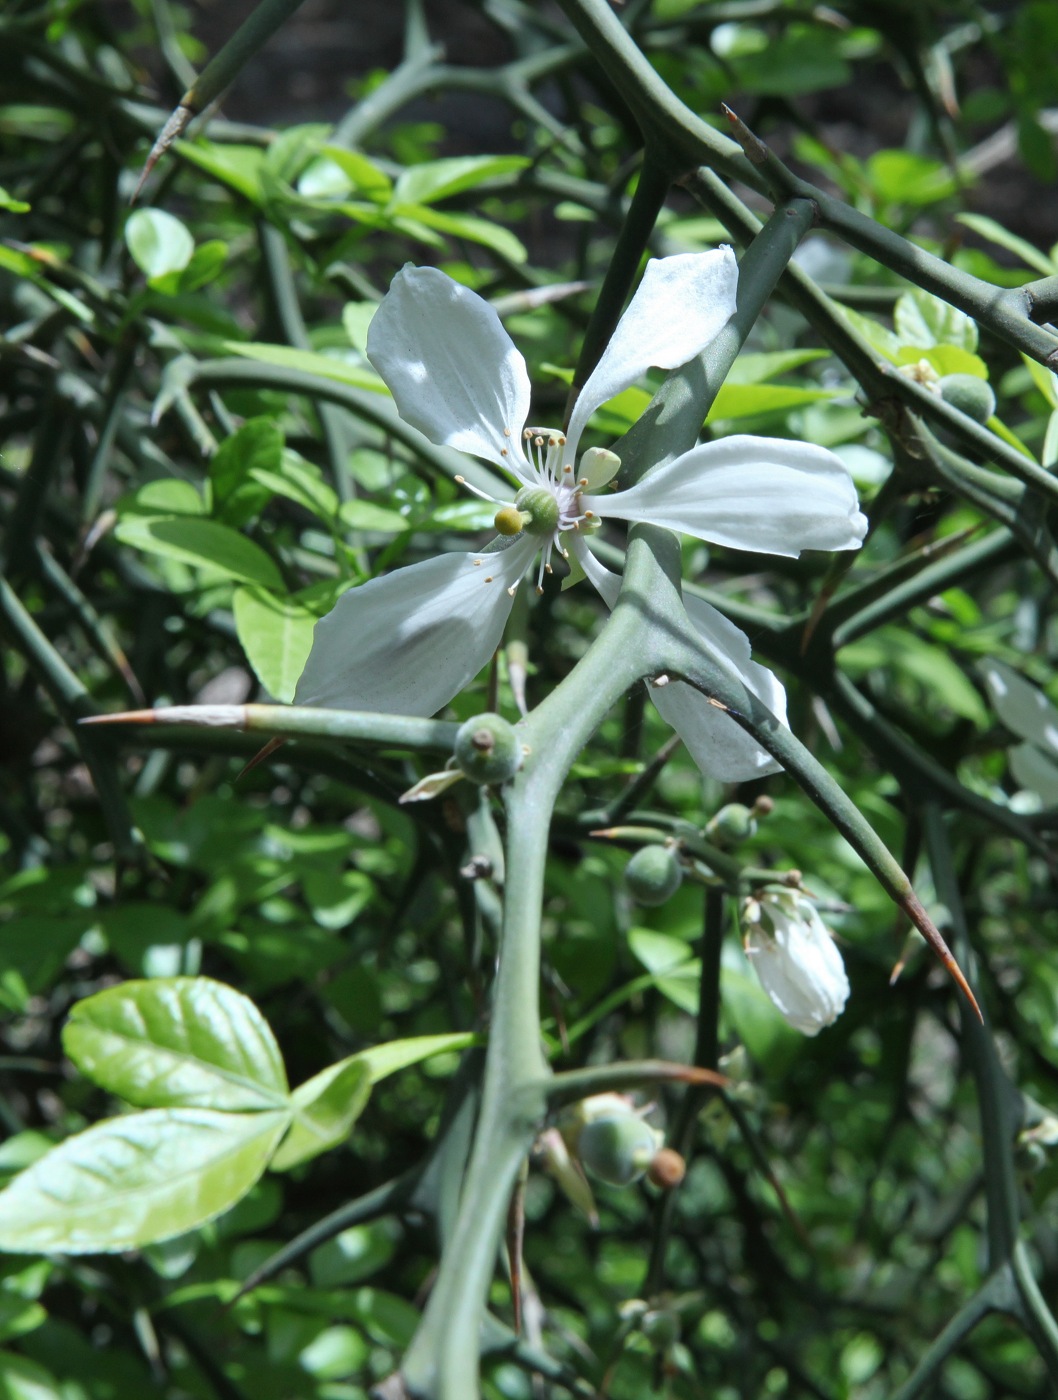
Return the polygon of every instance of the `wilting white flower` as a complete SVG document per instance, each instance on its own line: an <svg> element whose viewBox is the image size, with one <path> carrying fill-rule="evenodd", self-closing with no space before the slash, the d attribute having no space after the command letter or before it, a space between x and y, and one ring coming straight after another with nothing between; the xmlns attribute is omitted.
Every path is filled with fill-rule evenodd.
<svg viewBox="0 0 1058 1400"><path fill-rule="evenodd" d="M763 893L744 902L742 926L745 949L766 993L791 1026L810 1037L837 1019L851 993L841 954L834 940L810 900L794 889Z"/></svg>
<svg viewBox="0 0 1058 1400"><path fill-rule="evenodd" d="M510 543L494 552L454 553L404 568L345 593L318 628L295 698L300 704L406 714L433 715L479 672L501 640L516 588L539 554L538 588L556 550L565 558L571 540L584 571L612 606L620 582L594 560L581 538L604 517L659 525L732 548L796 557L802 549L857 549L867 529L849 473L836 455L809 444L741 435L698 447L652 470L628 490L596 495L620 469L614 454L591 448L577 459L580 437L595 410L639 379L649 367L675 368L689 361L716 337L735 309L737 266L730 248L710 253L682 255L649 262L641 285L575 405L567 432L526 426L531 395L526 366L492 306L436 269L407 267L395 277L369 328L368 357L391 391L401 417L433 442L466 452L501 468L517 483L513 501L497 503L496 528ZM778 766L729 718L684 684L654 691L655 701L681 734L701 767L727 782L760 775ZM690 599L689 614L712 652L785 722L785 694L771 672L751 662L748 638L707 604Z"/></svg>

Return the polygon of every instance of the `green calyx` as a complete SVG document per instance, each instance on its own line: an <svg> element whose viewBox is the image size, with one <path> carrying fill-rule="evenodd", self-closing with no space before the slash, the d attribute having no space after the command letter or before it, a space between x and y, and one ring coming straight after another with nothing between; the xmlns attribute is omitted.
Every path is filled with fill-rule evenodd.
<svg viewBox="0 0 1058 1400"><path fill-rule="evenodd" d="M559 519L559 505L553 494L544 487L524 487L515 496L515 509L523 514L523 527L529 534L544 537L551 535L557 527Z"/></svg>

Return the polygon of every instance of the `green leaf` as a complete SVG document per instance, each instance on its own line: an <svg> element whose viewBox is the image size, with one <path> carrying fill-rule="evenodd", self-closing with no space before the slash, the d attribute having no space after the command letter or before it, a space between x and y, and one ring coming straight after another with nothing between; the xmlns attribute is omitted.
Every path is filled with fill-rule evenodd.
<svg viewBox="0 0 1058 1400"><path fill-rule="evenodd" d="M474 1033L461 1032L455 1033L419 1036L380 1044L360 1052L352 1058L366 1065L372 1086L391 1074L439 1054L456 1052L482 1043L482 1038Z"/></svg>
<svg viewBox="0 0 1058 1400"><path fill-rule="evenodd" d="M867 159L865 170L876 198L887 203L925 205L950 197L960 188L957 180L945 164L908 151L891 149L876 152Z"/></svg>
<svg viewBox="0 0 1058 1400"><path fill-rule="evenodd" d="M190 232L180 220L163 210L144 208L133 211L125 225L125 240L131 256L150 282L181 271L187 267L194 252L194 240Z"/></svg>
<svg viewBox="0 0 1058 1400"><path fill-rule="evenodd" d="M252 477L256 470L280 471L285 437L274 419L266 417L248 419L239 429L222 442L210 461L208 475L212 490L213 514L229 525L240 526L258 515L270 497L270 490Z"/></svg>
<svg viewBox="0 0 1058 1400"><path fill-rule="evenodd" d="M364 154L328 144L322 148L320 160L313 164L319 165L325 160L338 169L346 180L346 193L355 192L378 202L387 202L392 193L393 183L388 175ZM299 183L299 193L308 194ZM301 177L304 182L308 171ZM330 179L335 181L332 173Z"/></svg>
<svg viewBox="0 0 1058 1400"><path fill-rule="evenodd" d="M468 239L491 249L507 260L519 264L527 261L528 253L521 241L509 230L488 220L469 214L448 212L421 205L394 206L391 211L395 217L400 216L416 223L420 230L436 230L452 237Z"/></svg>
<svg viewBox="0 0 1058 1400"><path fill-rule="evenodd" d="M196 247L191 259L181 273L179 279L178 290L182 295L191 292L212 281L227 264L229 256L229 247L222 239L212 239Z"/></svg>
<svg viewBox="0 0 1058 1400"><path fill-rule="evenodd" d="M967 374L987 380L988 372L986 364L979 356L952 344L940 344L926 347L918 346L904 346L895 357L898 365L915 364L924 359L940 376L951 374Z"/></svg>
<svg viewBox="0 0 1058 1400"><path fill-rule="evenodd" d="M31 205L24 201L16 198L9 194L5 188L0 185L0 209L6 210L13 213L24 213L30 211Z"/></svg>
<svg viewBox="0 0 1058 1400"><path fill-rule="evenodd" d="M337 493L324 479L320 469L290 449L285 449L281 455L277 469L255 464L251 472L253 479L271 493L294 501L326 523L328 527L332 526L338 514L339 504Z"/></svg>
<svg viewBox="0 0 1058 1400"><path fill-rule="evenodd" d="M166 1108L106 1120L60 1144L13 1180L0 1195L0 1250L21 1253L39 1252L76 1254L121 1251L170 1238L195 1228L225 1211L246 1194L262 1174L290 1119L287 1109L255 1113L227 1113L195 1108Z"/></svg>
<svg viewBox="0 0 1058 1400"><path fill-rule="evenodd" d="M750 385L767 381L821 358L826 358L829 352L817 348L774 352L748 352L739 354L725 382L729 385Z"/></svg>
<svg viewBox="0 0 1058 1400"><path fill-rule="evenodd" d="M292 701L297 682L303 670L311 648L313 629L318 618L315 612L291 598L279 595L259 586L244 586L235 591L233 609L238 638L260 683L276 700L285 703Z"/></svg>
<svg viewBox="0 0 1058 1400"><path fill-rule="evenodd" d="M807 389L790 386L765 384L740 384L723 383L707 416L707 422L723 419L735 419L785 411L808 404L835 398L838 391L819 389Z"/></svg>
<svg viewBox="0 0 1058 1400"><path fill-rule="evenodd" d="M175 143L174 148L178 155L237 191L257 205L262 201L261 174L265 160L265 151L259 146L229 144L219 145L200 138L193 142L182 140Z"/></svg>
<svg viewBox="0 0 1058 1400"><path fill-rule="evenodd" d="M288 369L300 371L378 393L388 392L378 375L371 368L349 363L333 356L281 345L227 341L222 348L231 354ZM260 387L269 387L264 377Z"/></svg>
<svg viewBox="0 0 1058 1400"><path fill-rule="evenodd" d="M63 1049L84 1075L109 1092L139 1107L198 1107L230 1112L279 1108L287 1101L287 1082L281 1054L268 1024L250 999L226 985L205 977L178 977L166 979L130 980L76 1003L63 1030Z"/></svg>
<svg viewBox="0 0 1058 1400"><path fill-rule="evenodd" d="M1050 276L1058 273L1058 263L1036 248L1026 240L1012 233L994 219L983 215L971 213L958 213L954 218L984 239L1009 251L1043 276Z"/></svg>
<svg viewBox="0 0 1058 1400"><path fill-rule="evenodd" d="M175 516L125 517L115 528L115 536L124 543L143 551L181 561L243 583L254 583L279 590L283 587L282 577L275 563L261 547L232 528L214 521Z"/></svg>
<svg viewBox="0 0 1058 1400"><path fill-rule="evenodd" d="M479 186L487 181L525 169L531 163L527 157L509 155L505 156L477 156L446 158L424 163L405 170L398 177L392 196L393 203L400 206L429 204Z"/></svg>
<svg viewBox="0 0 1058 1400"><path fill-rule="evenodd" d="M291 1097L294 1117L287 1135L277 1150L270 1164L272 1170L284 1172L343 1142L366 1105L371 1094L371 1079L367 1065L356 1056L329 1067L296 1089Z"/></svg>
<svg viewBox="0 0 1058 1400"><path fill-rule="evenodd" d="M977 349L978 335L976 323L967 315L938 298L916 288L904 293L898 298L894 310L894 327L899 340L905 345L928 347L944 344L953 345L970 352Z"/></svg>
<svg viewBox="0 0 1058 1400"><path fill-rule="evenodd" d="M343 525L350 529L364 530L385 533L399 533L410 528L408 519L395 510L389 509L361 499L354 499L343 503L340 509L340 518Z"/></svg>
<svg viewBox="0 0 1058 1400"><path fill-rule="evenodd" d="M173 515L206 516L207 506L199 490L189 482L175 478L147 482L134 492L122 497L117 504L118 517Z"/></svg>
<svg viewBox="0 0 1058 1400"><path fill-rule="evenodd" d="M1058 410L1058 374L1048 369L1023 353L1021 357L1034 383L1052 410ZM1044 460L1051 460L1045 455Z"/></svg>

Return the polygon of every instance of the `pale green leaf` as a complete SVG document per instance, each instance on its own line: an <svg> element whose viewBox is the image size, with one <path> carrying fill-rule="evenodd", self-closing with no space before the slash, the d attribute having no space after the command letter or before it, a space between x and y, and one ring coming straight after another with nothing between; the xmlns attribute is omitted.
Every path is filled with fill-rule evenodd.
<svg viewBox="0 0 1058 1400"><path fill-rule="evenodd" d="M293 599L257 586L244 586L237 590L233 599L233 610L238 638L260 683L278 701L285 703L292 701L297 682L308 658L317 614Z"/></svg>
<svg viewBox="0 0 1058 1400"><path fill-rule="evenodd" d="M287 1109L255 1113L226 1113L194 1108L165 1108L106 1120L61 1143L15 1179L0 1195L0 1250L21 1253L91 1253L127 1250L186 1233L227 1210L246 1194L260 1177L290 1120Z"/></svg>
<svg viewBox="0 0 1058 1400"><path fill-rule="evenodd" d="M372 1085L391 1074L439 1054L459 1051L481 1043L481 1038L473 1033L461 1032L457 1033L419 1036L380 1044L363 1051L353 1058L367 1066Z"/></svg>
<svg viewBox="0 0 1058 1400"><path fill-rule="evenodd" d="M127 981L76 1003L62 1034L65 1052L83 1074L109 1092L139 1107L199 1107L228 1111L278 1108L287 1100L287 1083L282 1058L269 1025L251 1000L227 985L202 976Z"/></svg>
<svg viewBox="0 0 1058 1400"><path fill-rule="evenodd" d="M379 393L387 392L380 378L370 367L349 363L333 356L277 344L228 341L221 347L232 354L281 368L298 371ZM263 382L261 387L269 387Z"/></svg>
<svg viewBox="0 0 1058 1400"><path fill-rule="evenodd" d="M953 345L970 352L977 349L978 335L976 323L967 315L940 299L915 287L898 297L894 310L894 327L901 344L926 348L937 345Z"/></svg>
<svg viewBox="0 0 1058 1400"><path fill-rule="evenodd" d="M273 1171L286 1171L343 1142L366 1105L371 1093L371 1079L367 1065L356 1056L329 1067L296 1089L291 1097L294 1117L287 1135L277 1150L270 1164Z"/></svg>
<svg viewBox="0 0 1058 1400"><path fill-rule="evenodd" d="M133 259L150 282L172 273L178 273L188 266L194 251L194 238L184 224L176 217L163 210L150 208L136 209L130 216L125 227L126 244Z"/></svg>

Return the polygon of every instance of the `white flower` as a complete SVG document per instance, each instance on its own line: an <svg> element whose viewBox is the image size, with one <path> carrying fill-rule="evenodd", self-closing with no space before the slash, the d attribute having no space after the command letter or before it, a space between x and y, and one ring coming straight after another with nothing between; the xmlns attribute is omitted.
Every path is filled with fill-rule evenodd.
<svg viewBox="0 0 1058 1400"><path fill-rule="evenodd" d="M735 309L737 266L730 248L711 253L682 255L649 262L640 287L577 401L567 432L526 427L531 393L525 363L489 304L436 269L407 267L396 276L369 329L367 355L389 388L402 418L432 440L489 461L514 479L517 494L497 512L497 528L511 543L495 552L455 553L404 568L349 591L319 624L295 698L300 704L405 714L433 715L474 677L498 647L518 584L540 553L537 586L570 539L585 571L612 606L619 581L595 561L576 533L604 516L659 525L725 546L796 557L802 549L857 549L867 529L848 470L832 452L803 443L739 436L700 446L656 468L627 490L596 496L621 465L614 454L591 449L576 461L581 436L593 412L653 367L674 368L689 361L716 337ZM684 684L653 691L656 702L682 735L700 766L727 782L759 775L778 766L733 721ZM708 605L691 598L688 610L711 650L784 720L786 696L771 673L751 662L748 638Z"/></svg>
<svg viewBox="0 0 1058 1400"><path fill-rule="evenodd" d="M744 947L768 996L790 1025L807 1036L813 1036L836 1019L846 1004L850 989L841 954L814 906L801 893L791 890L764 893L746 901L743 910Z"/></svg>

